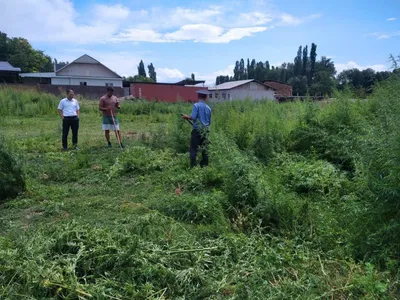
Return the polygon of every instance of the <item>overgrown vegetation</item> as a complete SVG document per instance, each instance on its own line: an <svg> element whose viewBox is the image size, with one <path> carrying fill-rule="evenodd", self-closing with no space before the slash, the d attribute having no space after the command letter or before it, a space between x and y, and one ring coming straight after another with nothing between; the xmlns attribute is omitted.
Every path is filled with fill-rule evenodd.
<svg viewBox="0 0 400 300"><path fill-rule="evenodd" d="M25 190L25 179L20 165L17 161L15 157L13 157L9 150L5 148L5 146L1 140L0 143L0 203L8 199L17 197L19 194Z"/></svg>
<svg viewBox="0 0 400 300"><path fill-rule="evenodd" d="M0 299L11 299L346 299L396 299L400 293L400 201L400 132L400 78L395 76L376 87L375 93L365 101L356 101L348 90L337 94L332 102L315 103L310 101L280 104L269 102L234 102L214 105L209 168L189 169L188 149L190 126L179 118L180 113L190 111L191 105L124 101L120 116L126 147L125 151L105 148L95 101L81 100L80 151L64 153L60 151L60 134L55 110L58 100L50 95L0 90L1 128L5 129L6 144L22 164L28 187L23 194L0 206Z"/></svg>

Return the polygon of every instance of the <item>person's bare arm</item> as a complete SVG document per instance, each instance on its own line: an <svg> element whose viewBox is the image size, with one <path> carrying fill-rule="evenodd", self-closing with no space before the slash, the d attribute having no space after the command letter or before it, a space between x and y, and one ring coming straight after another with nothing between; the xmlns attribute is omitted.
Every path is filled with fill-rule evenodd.
<svg viewBox="0 0 400 300"><path fill-rule="evenodd" d="M79 108L76 112L77 114L78 119L80 116L80 109Z"/></svg>
<svg viewBox="0 0 400 300"><path fill-rule="evenodd" d="M60 115L61 119L65 119L64 118L62 111L63 110L58 109L58 114Z"/></svg>
<svg viewBox="0 0 400 300"><path fill-rule="evenodd" d="M104 103L100 98L99 105L99 110L103 111L107 111L110 109L108 107L104 107Z"/></svg>
<svg viewBox="0 0 400 300"><path fill-rule="evenodd" d="M182 118L185 119L189 120L193 120L193 118L192 117L185 114L182 114Z"/></svg>

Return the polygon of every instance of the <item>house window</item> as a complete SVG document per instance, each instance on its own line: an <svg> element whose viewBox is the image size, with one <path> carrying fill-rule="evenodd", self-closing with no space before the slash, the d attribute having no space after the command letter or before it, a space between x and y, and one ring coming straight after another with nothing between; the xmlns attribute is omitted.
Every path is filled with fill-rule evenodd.
<svg viewBox="0 0 400 300"><path fill-rule="evenodd" d="M228 99L231 100L230 94L228 92Z"/></svg>
<svg viewBox="0 0 400 300"><path fill-rule="evenodd" d="M105 83L106 87L113 87L113 83Z"/></svg>
<svg viewBox="0 0 400 300"><path fill-rule="evenodd" d="M209 94L209 99L212 99L212 93Z"/></svg>
<svg viewBox="0 0 400 300"><path fill-rule="evenodd" d="M80 85L83 86L87 86L87 82L80 82Z"/></svg>
<svg viewBox="0 0 400 300"><path fill-rule="evenodd" d="M222 93L222 99L225 100L226 100L226 93Z"/></svg>
<svg viewBox="0 0 400 300"><path fill-rule="evenodd" d="M219 93L215 93L215 98L218 99L219 97Z"/></svg>

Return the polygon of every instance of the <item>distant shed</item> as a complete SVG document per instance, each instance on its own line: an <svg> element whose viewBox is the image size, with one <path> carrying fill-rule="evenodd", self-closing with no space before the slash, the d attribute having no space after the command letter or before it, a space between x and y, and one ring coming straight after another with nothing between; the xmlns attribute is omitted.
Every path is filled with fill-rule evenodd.
<svg viewBox="0 0 400 300"><path fill-rule="evenodd" d="M7 61L0 61L0 83L14 83L18 81L18 75L21 71L21 69L13 66Z"/></svg>
<svg viewBox="0 0 400 300"><path fill-rule="evenodd" d="M244 80L227 82L216 86L209 88L210 93L208 97L210 101L219 102L248 99L255 100L261 100L265 99L270 100L275 100L275 89L255 80L251 79L249 80Z"/></svg>

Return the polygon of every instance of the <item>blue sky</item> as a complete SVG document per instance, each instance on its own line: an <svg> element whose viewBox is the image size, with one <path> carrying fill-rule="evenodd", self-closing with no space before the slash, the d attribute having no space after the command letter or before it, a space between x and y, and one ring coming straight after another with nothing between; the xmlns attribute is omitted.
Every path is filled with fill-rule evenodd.
<svg viewBox="0 0 400 300"><path fill-rule="evenodd" d="M318 57L324 55L332 58L339 70L355 67L364 68L371 67L376 70L389 70L388 55L400 53L400 0L369 1L359 0L316 1L308 0L299 1L285 0L212 1L194 2L175 0L171 1L99 0L20 0L16 1L0 0L1 18L0 30L11 36L26 37L37 48L58 59L71 61L83 54L89 54L123 76L136 75L138 62L143 59L146 65L152 62L156 68L159 81L174 82L195 72L197 79L205 79L210 84L217 75L231 74L234 62L241 58L254 58L258 61L268 61L273 65L279 65L283 62L292 61L300 45L310 45L313 41L318 47Z"/></svg>

